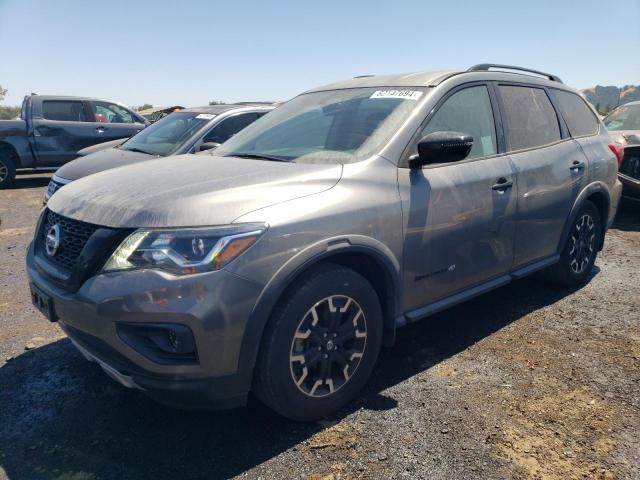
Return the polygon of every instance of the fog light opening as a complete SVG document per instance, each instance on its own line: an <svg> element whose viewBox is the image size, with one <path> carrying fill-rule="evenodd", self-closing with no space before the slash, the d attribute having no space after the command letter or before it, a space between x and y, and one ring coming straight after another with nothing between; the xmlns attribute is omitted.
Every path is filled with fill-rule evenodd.
<svg viewBox="0 0 640 480"><path fill-rule="evenodd" d="M117 328L118 334L122 340L135 350L156 363L167 364L188 364L197 363L197 354L194 337L189 327L177 324L130 324L118 323Z"/></svg>

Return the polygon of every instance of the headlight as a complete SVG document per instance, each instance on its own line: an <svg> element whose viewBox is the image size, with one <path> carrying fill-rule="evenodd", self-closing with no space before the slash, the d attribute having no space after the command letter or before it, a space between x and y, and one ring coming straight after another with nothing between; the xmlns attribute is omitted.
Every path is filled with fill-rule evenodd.
<svg viewBox="0 0 640 480"><path fill-rule="evenodd" d="M156 230L140 229L128 236L115 251L103 267L102 272L147 268L164 270L177 275L192 274L220 269L237 257L255 243L267 228L265 224L240 224L224 227Z"/></svg>

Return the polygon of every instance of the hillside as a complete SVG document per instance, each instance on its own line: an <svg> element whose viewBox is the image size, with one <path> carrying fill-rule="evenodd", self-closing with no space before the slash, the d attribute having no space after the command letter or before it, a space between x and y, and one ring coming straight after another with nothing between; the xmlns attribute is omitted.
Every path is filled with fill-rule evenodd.
<svg viewBox="0 0 640 480"><path fill-rule="evenodd" d="M619 105L633 101L640 100L640 86L626 85L622 87L610 86L602 86L598 85L594 87L581 90L581 92L590 103L602 113L606 113Z"/></svg>

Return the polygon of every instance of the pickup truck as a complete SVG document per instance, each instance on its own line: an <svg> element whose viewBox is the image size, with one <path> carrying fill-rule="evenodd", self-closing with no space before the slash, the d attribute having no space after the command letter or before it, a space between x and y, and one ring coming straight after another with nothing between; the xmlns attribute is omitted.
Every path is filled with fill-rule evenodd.
<svg viewBox="0 0 640 480"><path fill-rule="evenodd" d="M145 128L150 123L144 117L119 103L102 99L83 97L32 95L24 96L20 118L13 120L0 120L0 189L11 185L17 173L24 172L51 171L77 157L77 151L86 147L112 140L130 137Z"/></svg>

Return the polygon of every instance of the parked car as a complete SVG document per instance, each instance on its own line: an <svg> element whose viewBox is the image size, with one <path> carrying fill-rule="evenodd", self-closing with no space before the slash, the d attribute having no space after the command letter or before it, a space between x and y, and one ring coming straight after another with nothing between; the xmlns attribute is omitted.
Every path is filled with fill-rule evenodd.
<svg viewBox="0 0 640 480"><path fill-rule="evenodd" d="M23 101L20 119L14 120L0 120L0 188L9 186L13 181L17 172L51 171L76 157L77 151L88 146L116 139L129 137L145 128L149 122L129 108L114 102L95 98L41 95L32 94L25 97Z"/></svg>
<svg viewBox="0 0 640 480"><path fill-rule="evenodd" d="M622 195L626 198L636 201L640 201L640 101L636 101L620 106L613 111L604 119L604 123L610 133L613 140L621 145L624 149L624 155L619 168L618 176L623 185L623 190Z"/></svg>
<svg viewBox="0 0 640 480"><path fill-rule="evenodd" d="M95 150L95 152L81 157L64 165L53 176L44 194L44 204L61 186L88 175L109 169L165 156L199 152L214 148L274 108L274 105L247 105L220 105L190 108L169 115L156 122L130 139L118 140L80 150L80 154Z"/></svg>
<svg viewBox="0 0 640 480"><path fill-rule="evenodd" d="M301 421L330 416L356 396L372 373L381 345L392 345L397 328L545 268L549 279L569 286L586 281L617 209L621 188L608 133L584 100L555 76L522 69L521 74L496 71L497 65L479 65L467 71L360 77L313 89L292 99L224 143L212 156L186 155L179 162L166 158L99 173L72 183L53 196L41 216L26 260L34 303L51 322L56 320L80 351L125 386L141 389L161 402L175 405L231 407L244 404L249 390L281 415Z"/></svg>

